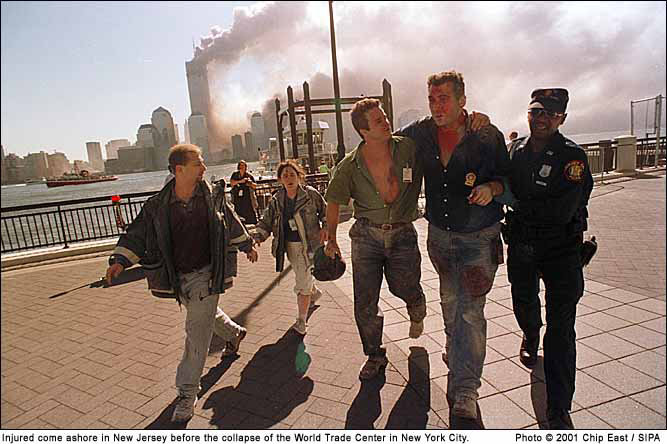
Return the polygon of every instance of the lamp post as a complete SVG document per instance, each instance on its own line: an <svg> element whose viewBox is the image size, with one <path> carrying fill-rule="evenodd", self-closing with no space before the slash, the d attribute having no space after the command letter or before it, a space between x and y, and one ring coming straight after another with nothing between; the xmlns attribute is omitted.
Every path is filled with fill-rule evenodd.
<svg viewBox="0 0 667 444"><path fill-rule="evenodd" d="M337 156L336 163L340 162L345 157L345 148L343 138L342 115L341 111L340 92L337 64L335 37L333 13L333 0L329 0L330 30L332 56L334 95L337 133L338 146L337 144Z"/></svg>

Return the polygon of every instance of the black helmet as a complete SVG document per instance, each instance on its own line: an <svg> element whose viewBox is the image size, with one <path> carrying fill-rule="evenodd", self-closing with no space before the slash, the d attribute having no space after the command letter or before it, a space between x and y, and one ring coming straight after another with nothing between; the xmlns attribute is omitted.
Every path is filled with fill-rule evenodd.
<svg viewBox="0 0 667 444"><path fill-rule="evenodd" d="M324 245L320 245L314 253L314 265L312 271L313 276L320 281L332 281L338 279L345 273L346 265L337 253L334 259L333 259L326 255L324 251Z"/></svg>

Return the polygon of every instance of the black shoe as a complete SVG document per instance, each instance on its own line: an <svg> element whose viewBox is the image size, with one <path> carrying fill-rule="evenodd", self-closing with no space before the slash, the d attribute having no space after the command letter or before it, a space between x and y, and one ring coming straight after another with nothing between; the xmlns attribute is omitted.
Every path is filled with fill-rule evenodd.
<svg viewBox="0 0 667 444"><path fill-rule="evenodd" d="M556 430L573 430L574 426L568 411L564 409L549 409L547 412L547 418L549 429Z"/></svg>
<svg viewBox="0 0 667 444"><path fill-rule="evenodd" d="M524 334L520 348L520 352L519 356L522 364L527 367L532 367L536 364L538 355L539 340L540 340L539 334L535 336L528 337Z"/></svg>

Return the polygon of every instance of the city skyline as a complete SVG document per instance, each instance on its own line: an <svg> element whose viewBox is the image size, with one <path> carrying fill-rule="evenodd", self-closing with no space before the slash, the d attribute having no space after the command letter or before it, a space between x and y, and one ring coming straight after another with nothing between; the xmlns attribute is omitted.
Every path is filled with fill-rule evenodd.
<svg viewBox="0 0 667 444"><path fill-rule="evenodd" d="M204 48L211 41L223 49L224 59L212 57L210 85L217 113L230 135L243 133L250 128L250 115L291 85L299 92L304 81L311 83L311 95L321 97L331 95L331 63L326 2L259 4L252 2L214 3L181 2L115 3L81 2L74 3L2 2L2 143L4 150L24 157L28 152L63 152L71 159L87 159L85 142L96 141L104 145L115 138L135 141L139 126L150 122L151 111L162 106L171 112L174 122L184 122L191 114L184 63L193 59L193 43ZM338 1L334 5L342 95L377 94L383 77L393 85L395 116L410 108L426 109L425 79L430 73L453 68L462 72L466 79L468 109L486 112L501 130L525 132L525 109L531 89L541 86L564 86L570 90L571 99L564 133L598 132L629 128L629 101L665 93L665 3L583 3L492 3L417 3L365 4ZM381 33L388 26L396 32Z"/></svg>

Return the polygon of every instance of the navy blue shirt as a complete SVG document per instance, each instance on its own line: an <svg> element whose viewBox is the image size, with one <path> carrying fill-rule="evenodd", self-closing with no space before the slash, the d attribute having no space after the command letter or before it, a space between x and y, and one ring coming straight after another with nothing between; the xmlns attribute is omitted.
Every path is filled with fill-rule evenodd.
<svg viewBox="0 0 667 444"><path fill-rule="evenodd" d="M504 216L502 205L494 200L486 206L470 204L467 199L474 187L507 176L509 172L509 158L503 136L494 125L490 125L476 132L470 132L468 122L465 137L456 145L446 168L441 164L436 122L429 116L416 121L398 130L396 134L412 138L417 146L417 158L422 164L424 170L426 203L426 211L425 218L431 223L443 230L466 233L474 232L488 227L502 220Z"/></svg>
<svg viewBox="0 0 667 444"><path fill-rule="evenodd" d="M517 219L526 226L546 227L576 223L578 227L575 231L586 231L587 206L593 186L593 180L585 151L574 142L566 138L558 130L549 140L543 151L534 154L530 148L529 138L518 138L510 145L511 163L511 171L509 178L511 191L519 202L515 209Z"/></svg>

